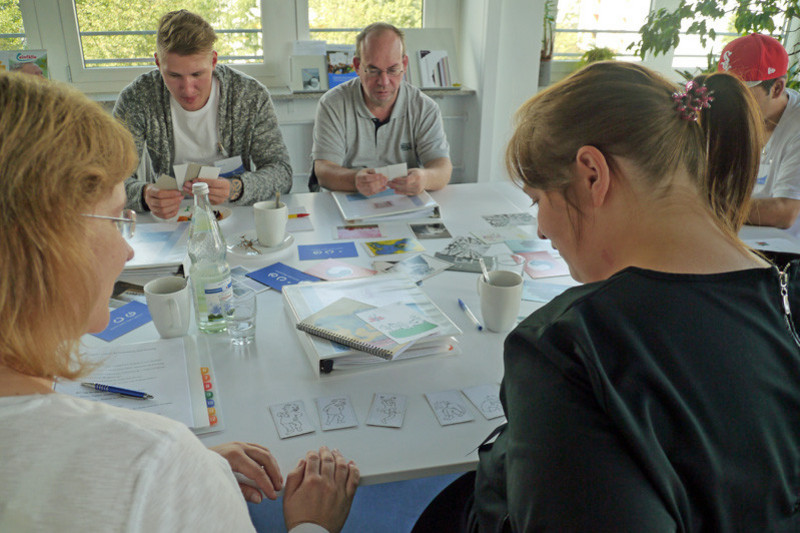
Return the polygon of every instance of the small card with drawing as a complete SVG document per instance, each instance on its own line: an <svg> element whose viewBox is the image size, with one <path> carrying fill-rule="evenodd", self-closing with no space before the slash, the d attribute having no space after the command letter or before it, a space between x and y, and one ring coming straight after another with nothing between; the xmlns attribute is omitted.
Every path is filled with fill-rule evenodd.
<svg viewBox="0 0 800 533"><path fill-rule="evenodd" d="M444 224L440 222L435 223L413 223L408 225L418 240L419 239L450 238L451 234Z"/></svg>
<svg viewBox="0 0 800 533"><path fill-rule="evenodd" d="M493 228L488 230L476 231L470 232L476 237L487 244L494 244L508 241L514 239L519 240L526 239L530 239L532 235L515 226Z"/></svg>
<svg viewBox="0 0 800 533"><path fill-rule="evenodd" d="M486 384L464 389L461 391L483 415L488 421L505 415L499 397L499 385L493 384Z"/></svg>
<svg viewBox="0 0 800 533"><path fill-rule="evenodd" d="M357 418L351 402L349 396L317 397L316 402L322 430L324 431L354 427L358 426Z"/></svg>
<svg viewBox="0 0 800 533"><path fill-rule="evenodd" d="M463 397L459 391L455 390L444 391L425 394L427 400L442 427L443 426L466 422L473 421L474 419Z"/></svg>
<svg viewBox="0 0 800 533"><path fill-rule="evenodd" d="M385 270L388 272L401 272L409 276L413 281L418 282L433 276L449 268L453 264L449 262L426 254L420 254L413 257L403 260L392 265Z"/></svg>
<svg viewBox="0 0 800 533"><path fill-rule="evenodd" d="M281 439L288 438L308 433L313 433L315 430L307 415L304 403L301 399L294 401L272 405L269 408L276 428Z"/></svg>
<svg viewBox="0 0 800 533"><path fill-rule="evenodd" d="M417 239L410 238L397 239L381 241L371 241L363 243L367 250L372 256L397 254L413 252L422 252L426 250Z"/></svg>
<svg viewBox="0 0 800 533"><path fill-rule="evenodd" d="M359 224L355 225L337 226L334 230L334 239L351 239L374 238L381 238L383 235L378 224Z"/></svg>
<svg viewBox="0 0 800 533"><path fill-rule="evenodd" d="M427 320L424 316L402 303L397 302L392 304L356 313L357 316L382 333L398 343L407 343L434 334L440 329L438 325Z"/></svg>
<svg viewBox="0 0 800 533"><path fill-rule="evenodd" d="M406 410L407 397L404 395L396 394L376 393L366 421L367 425L398 428L402 427Z"/></svg>
<svg viewBox="0 0 800 533"><path fill-rule="evenodd" d="M482 216L491 226L496 227L514 226L531 225L535 224L535 217L529 213L510 213L506 214L486 215Z"/></svg>

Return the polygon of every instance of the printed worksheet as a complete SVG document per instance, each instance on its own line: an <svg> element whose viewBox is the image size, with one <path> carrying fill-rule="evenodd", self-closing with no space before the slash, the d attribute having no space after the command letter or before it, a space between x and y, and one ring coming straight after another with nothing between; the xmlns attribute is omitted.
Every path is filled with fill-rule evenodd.
<svg viewBox="0 0 800 533"><path fill-rule="evenodd" d="M377 393L374 396L367 420L367 425L398 428L402 427L406 410L407 396L399 394Z"/></svg>

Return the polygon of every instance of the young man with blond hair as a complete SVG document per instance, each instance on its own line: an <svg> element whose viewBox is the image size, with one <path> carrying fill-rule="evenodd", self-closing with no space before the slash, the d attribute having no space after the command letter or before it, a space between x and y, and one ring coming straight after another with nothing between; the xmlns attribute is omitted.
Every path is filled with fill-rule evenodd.
<svg viewBox="0 0 800 533"><path fill-rule="evenodd" d="M166 13L159 23L155 61L158 69L140 76L122 91L112 113L132 131L142 163L137 171L126 181L127 207L142 211L149 210L161 218L170 218L177 214L184 194L191 193L191 182L187 180L182 190L161 190L153 184L161 174L173 175L173 165L192 162L210 165L219 160L239 156L242 163L240 171L232 176L200 180L209 183L209 197L213 205L228 201L238 205L250 205L291 189L292 173L289 158L267 88L257 80L217 62L217 52L213 49L216 38L213 28L200 16L185 10Z"/></svg>
<svg viewBox="0 0 800 533"><path fill-rule="evenodd" d="M794 226L800 212L800 93L787 87L788 54L779 41L767 35L751 34L733 40L723 49L717 70L733 72L744 81L759 104L764 122L766 143L762 152L761 163L748 218L748 224L771 226L785 229Z"/></svg>
<svg viewBox="0 0 800 533"><path fill-rule="evenodd" d="M370 196L391 187L398 194L416 195L424 190L439 190L449 182L452 170L448 145L442 123L441 113L436 103L418 89L403 81L408 65L403 32L389 23L373 23L358 34L353 65L359 76L328 91L319 101L314 129L312 155L314 170L309 186L313 188L319 184L331 190L357 191ZM374 168L403 162L408 163L408 175L390 180Z"/></svg>

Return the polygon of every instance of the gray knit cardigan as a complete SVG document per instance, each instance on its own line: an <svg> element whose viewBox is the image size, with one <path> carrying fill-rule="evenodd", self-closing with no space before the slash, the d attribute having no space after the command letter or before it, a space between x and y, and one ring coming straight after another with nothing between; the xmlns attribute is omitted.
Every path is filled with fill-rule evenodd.
<svg viewBox="0 0 800 533"><path fill-rule="evenodd" d="M289 192L292 184L292 171L288 154L267 88L255 79L223 65L217 65L213 74L219 82L220 90L218 113L218 129L220 158L241 156L246 171L240 177L243 183L243 193L234 205L248 205L273 197L276 191ZM123 122L133 134L137 150L144 163L125 183L128 207L139 211L147 210L141 193L146 183L152 183L162 174L174 175L172 170L175 152L173 127L170 110L170 95L159 71L156 69L140 76L122 91L113 109L114 116Z"/></svg>

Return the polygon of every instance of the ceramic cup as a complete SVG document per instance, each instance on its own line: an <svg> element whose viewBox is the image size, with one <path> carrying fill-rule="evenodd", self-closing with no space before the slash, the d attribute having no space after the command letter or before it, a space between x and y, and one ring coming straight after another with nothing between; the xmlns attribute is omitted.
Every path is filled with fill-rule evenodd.
<svg viewBox="0 0 800 533"><path fill-rule="evenodd" d="M191 308L189 287L185 278L176 276L159 278L149 282L143 287L149 311L157 330L162 338L171 338L186 335L189 327Z"/></svg>
<svg viewBox="0 0 800 533"><path fill-rule="evenodd" d="M281 201L277 208L274 200L272 201L264 201L258 202L253 205L256 234L259 242L262 246L269 247L274 247L281 243L285 237L288 214L287 206Z"/></svg>
<svg viewBox="0 0 800 533"><path fill-rule="evenodd" d="M523 279L519 273L503 270L490 271L487 281L482 274L478 279L478 293L480 297L481 312L485 327L493 332L501 332L509 330L515 323L518 315L522 293Z"/></svg>

